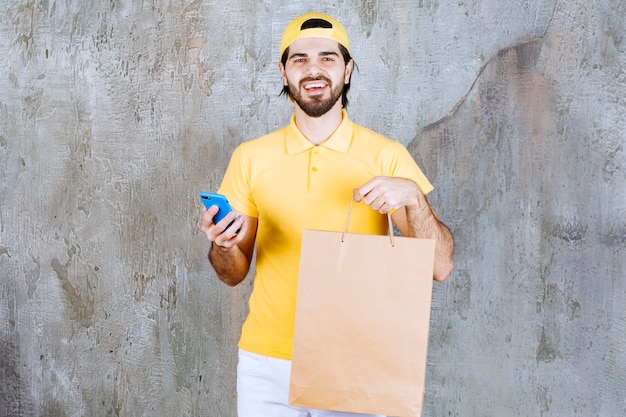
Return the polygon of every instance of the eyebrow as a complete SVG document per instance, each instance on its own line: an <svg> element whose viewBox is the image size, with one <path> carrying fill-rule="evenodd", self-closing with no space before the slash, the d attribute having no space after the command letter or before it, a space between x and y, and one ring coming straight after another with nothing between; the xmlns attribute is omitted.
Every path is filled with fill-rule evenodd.
<svg viewBox="0 0 626 417"><path fill-rule="evenodd" d="M323 51L318 53L318 56L335 56L339 57L339 53L332 51ZM291 55L290 54L289 59L297 58L308 57L308 53L295 53Z"/></svg>

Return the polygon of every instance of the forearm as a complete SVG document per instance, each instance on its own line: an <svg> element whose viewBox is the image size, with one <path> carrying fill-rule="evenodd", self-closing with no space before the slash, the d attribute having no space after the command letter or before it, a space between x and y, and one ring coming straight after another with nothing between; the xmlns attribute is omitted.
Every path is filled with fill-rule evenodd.
<svg viewBox="0 0 626 417"><path fill-rule="evenodd" d="M453 257L453 252L454 244L453 237L449 229L441 222L424 197L420 195L418 198L418 205L406 206L406 213L409 232L409 236L413 237L431 239L435 239L435 257L433 278L438 281L442 281L451 273L454 266Z"/></svg>
<svg viewBox="0 0 626 417"><path fill-rule="evenodd" d="M213 242L209 251L208 257L220 280L230 286L235 286L244 280L249 270L251 261L237 245L229 248L219 246Z"/></svg>

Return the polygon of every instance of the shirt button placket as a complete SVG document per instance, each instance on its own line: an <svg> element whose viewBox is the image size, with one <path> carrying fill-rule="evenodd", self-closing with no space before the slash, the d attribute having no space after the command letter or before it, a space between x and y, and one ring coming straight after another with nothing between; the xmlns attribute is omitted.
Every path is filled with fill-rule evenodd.
<svg viewBox="0 0 626 417"><path fill-rule="evenodd" d="M316 173L318 172L318 168L319 158L321 151L317 148L313 148L311 158L310 178L311 190L318 190L320 182L319 177Z"/></svg>

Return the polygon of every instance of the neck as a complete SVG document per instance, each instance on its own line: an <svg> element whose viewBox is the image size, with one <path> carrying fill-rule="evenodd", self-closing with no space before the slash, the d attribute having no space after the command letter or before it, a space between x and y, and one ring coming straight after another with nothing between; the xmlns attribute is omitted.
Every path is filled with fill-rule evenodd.
<svg viewBox="0 0 626 417"><path fill-rule="evenodd" d="M339 100L328 112L321 116L316 118L309 116L296 104L295 109L295 122L297 127L310 142L315 145L320 145L327 140L342 122L342 112L341 101Z"/></svg>

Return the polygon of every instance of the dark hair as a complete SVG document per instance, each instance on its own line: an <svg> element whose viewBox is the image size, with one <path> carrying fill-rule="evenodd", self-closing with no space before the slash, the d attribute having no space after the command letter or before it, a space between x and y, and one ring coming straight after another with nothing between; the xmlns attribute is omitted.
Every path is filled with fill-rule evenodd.
<svg viewBox="0 0 626 417"><path fill-rule="evenodd" d="M348 82L344 86L342 96L342 107L346 108L348 104L348 100L347 95L350 88L350 81L352 74L350 74L350 78ZM349 63L352 58L349 52L343 45L339 44L339 48L345 64ZM283 53L281 60L284 68L286 65L289 52L289 47L287 47ZM290 94L288 86L283 86L282 92L278 95L284 95L290 98ZM354 68L357 68L356 63L354 63ZM321 20L323 22L327 21Z"/></svg>

